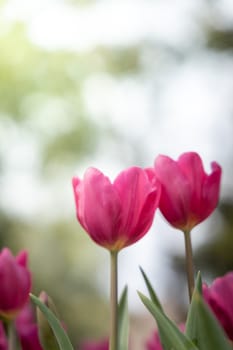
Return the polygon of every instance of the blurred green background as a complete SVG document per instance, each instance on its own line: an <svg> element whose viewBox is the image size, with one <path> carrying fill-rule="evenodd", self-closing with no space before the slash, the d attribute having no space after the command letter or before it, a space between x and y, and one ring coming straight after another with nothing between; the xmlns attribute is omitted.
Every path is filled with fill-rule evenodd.
<svg viewBox="0 0 233 350"><path fill-rule="evenodd" d="M152 163L156 154L166 152L175 157L186 150L198 150L208 163L215 158L224 168L221 203L210 224L205 226L205 239L199 237L199 241L195 246L196 267L201 268L207 281L233 268L233 193L232 189L233 139L232 103L233 81L233 4L223 1L190 1L189 9L185 1L126 1L58 1L39 2L15 1L1 0L0 5L0 229L1 246L9 246L15 253L24 248L30 251L30 266L33 273L33 289L35 294L44 289L51 295L57 305L75 345L87 337L100 337L108 334L108 294L105 289L108 284L107 253L92 243L76 222L71 183L72 176L78 173L80 177L87 166L95 165L109 171L111 176L122 168L133 165L147 166ZM97 6L107 18L112 5L113 19L117 8L116 20L112 25L119 36L101 41L101 35L85 46L60 37L66 28L63 23L55 23L56 13L62 7L77 15L77 21L84 16L91 21L85 24L94 33L101 21ZM163 263L159 267L165 288L173 293L162 295L168 304L184 305L180 280L184 280L183 253L165 249L165 244L158 249L167 254L167 268L176 272L166 278ZM207 71L206 91L211 95L202 96L201 79L197 80L197 92L201 91L199 101L184 84L185 95L176 80L183 79L193 88L192 80ZM135 37L127 37L127 26L117 22L121 17L126 18L133 34L131 22L137 22ZM173 111L174 100L185 108L186 119L177 118L178 109ZM219 108L212 115L207 116L205 103L215 107L217 95ZM173 24L185 23L177 32L176 37L172 38ZM112 32L110 19L102 33ZM149 12L152 25L145 29ZM48 41L45 35L38 39L39 30L48 34ZM160 15L161 26L152 27ZM42 22L47 10L50 21ZM59 33L52 35L54 28L61 28ZM170 21L170 11L174 11L179 8ZM80 31L73 34L81 37L86 35ZM198 120L193 112L197 107ZM53 35L57 42L52 46ZM205 118L209 119L210 123L205 124ZM150 272L153 279L153 267ZM155 246L160 243L153 241Z"/></svg>

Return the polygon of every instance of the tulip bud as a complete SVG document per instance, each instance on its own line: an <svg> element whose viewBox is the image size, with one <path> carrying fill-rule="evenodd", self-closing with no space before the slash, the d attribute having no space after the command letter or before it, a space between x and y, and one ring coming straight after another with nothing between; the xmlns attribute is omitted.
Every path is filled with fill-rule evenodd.
<svg viewBox="0 0 233 350"><path fill-rule="evenodd" d="M0 252L0 318L7 322L15 318L16 316L25 305L29 299L29 294L31 287L31 276L30 272L27 267L27 252L23 251L16 257L14 257L9 249L5 248Z"/></svg>
<svg viewBox="0 0 233 350"><path fill-rule="evenodd" d="M49 324L46 318L39 308L37 308L37 321L38 325L39 335L40 342L44 350L60 350L58 343L52 329ZM56 308L51 298L43 291L42 291L39 296L40 301L43 303L57 316L57 313Z"/></svg>

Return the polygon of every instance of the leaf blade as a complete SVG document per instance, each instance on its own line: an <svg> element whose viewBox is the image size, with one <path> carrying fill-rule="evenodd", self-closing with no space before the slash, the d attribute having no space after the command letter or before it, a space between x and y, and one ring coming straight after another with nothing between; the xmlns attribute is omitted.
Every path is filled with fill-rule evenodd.
<svg viewBox="0 0 233 350"><path fill-rule="evenodd" d="M140 293L138 293L141 299L144 304L154 317L157 322L161 341L163 346L163 350L199 350L186 335L179 331L175 324L160 310L160 308L144 295Z"/></svg>
<svg viewBox="0 0 233 350"><path fill-rule="evenodd" d="M53 331L59 345L60 349L61 350L74 350L72 345L66 333L62 327L59 320L56 317L49 308L46 307L37 297L30 293L30 297L32 301L41 311L44 314L48 321Z"/></svg>
<svg viewBox="0 0 233 350"><path fill-rule="evenodd" d="M139 267L141 272L146 285L148 290L148 292L152 301L154 302L152 303L155 303L160 310L163 311L162 305L161 305L159 300L154 290L150 281L149 280L149 279L146 274L142 268L143 267Z"/></svg>
<svg viewBox="0 0 233 350"><path fill-rule="evenodd" d="M123 291L119 302L118 309L118 326L119 330L118 337L118 349L121 350L128 350L129 334L129 325L128 306L128 291L127 286L126 286Z"/></svg>

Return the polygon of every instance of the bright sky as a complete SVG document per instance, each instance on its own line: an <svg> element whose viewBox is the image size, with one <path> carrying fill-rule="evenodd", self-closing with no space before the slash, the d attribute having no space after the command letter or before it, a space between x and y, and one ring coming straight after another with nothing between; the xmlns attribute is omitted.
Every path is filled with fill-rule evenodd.
<svg viewBox="0 0 233 350"><path fill-rule="evenodd" d="M148 72L147 67L139 78L117 80L107 74L95 75L85 82L83 93L91 117L100 123L109 123L128 137L141 143L146 155L143 166L151 165L157 153L164 153L176 158L184 151L195 150L201 154L208 170L210 161L216 160L221 164L226 164L228 155L226 150L232 149L233 143L229 104L233 87L232 73L233 63L226 55L220 63L215 55L204 54L194 55L174 71L155 71L159 84L157 88L154 84L153 70ZM201 16L205 9L204 2L200 0L191 1L181 0L154 1L148 0L103 0L89 7L76 8L64 5L62 1L50 0L31 1L27 0L12 0L5 10L5 16L9 19L19 18L28 21L30 38L35 42L51 50L58 48L77 50L88 50L99 44L114 46L135 44L146 39L155 38L160 42L173 48L187 49L196 43L200 45L202 38L199 27ZM134 276L139 276L138 265L142 266L153 275L158 282L156 288L163 295L165 286L161 281L161 265L168 264L164 255L165 250L180 250L183 242L181 234L171 229L158 217L156 223L148 236L142 241L122 254L123 273L121 279L122 286L128 280L132 290L143 289L143 282ZM35 179L28 180L29 173L22 173L22 177L18 177L6 194L10 204L15 192L15 186L25 198L25 205L19 209L26 213L29 209L38 212L38 204L43 203L46 192L40 187ZM83 164L82 169L93 164L114 177L121 166L118 158L114 164L110 146L110 153L106 152L106 143L100 146L101 155L87 164ZM8 150L8 161L13 163L16 158L22 158L23 153L28 154L22 141L14 138L16 143ZM232 0L224 1L214 11L215 15L223 13L227 24L233 17ZM226 170L223 180L225 192L229 190L231 178ZM202 240L203 229L197 228L194 245ZM72 202L69 192L60 194ZM33 159L29 160L30 169L34 168ZM39 199L35 204L35 191ZM25 140L33 145L34 140ZM220 14L218 23L222 23ZM28 190L29 182L32 188ZM64 188L68 191L67 183ZM153 268L150 267L153 259Z"/></svg>
<svg viewBox="0 0 233 350"><path fill-rule="evenodd" d="M69 6L61 1L52 0L46 1L12 0L7 7L6 14L9 18L20 18L29 22L29 32L34 41L51 49L59 47L78 50L89 49L97 44L114 45L128 45L152 37L156 37L166 43L183 42L188 42L196 24L190 22L190 13L195 11L202 1L188 2L178 0L160 1L154 2L150 0L120 0L116 1L112 0L106 0L98 1L92 5L87 7L75 7Z"/></svg>

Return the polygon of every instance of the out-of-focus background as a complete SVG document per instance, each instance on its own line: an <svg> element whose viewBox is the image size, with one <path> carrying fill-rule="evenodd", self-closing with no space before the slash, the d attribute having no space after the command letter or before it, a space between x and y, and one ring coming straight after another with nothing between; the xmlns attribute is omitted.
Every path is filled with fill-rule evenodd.
<svg viewBox="0 0 233 350"><path fill-rule="evenodd" d="M195 150L202 156L207 172L213 159L223 166L222 190L219 207L209 219L194 230L192 235L197 269L201 269L207 282L233 268L233 101L233 5L231 0L36 0L0 0L0 234L1 246L8 246L16 253L25 247L30 252L30 266L33 273L33 291L46 290L55 301L74 343L78 345L84 338L96 338L108 335L108 294L109 273L107 252L93 243L76 222L71 182L73 174L82 177L86 167L95 166L113 178L124 168L134 165L145 167L152 165L157 154L166 154L174 158L186 151ZM182 321L187 305L187 291L185 287L182 234L168 226L158 212L152 228L144 239L120 253L120 291L127 282L129 289L133 349L142 349L146 338L155 325L137 298L136 289L146 292L137 266L143 266L169 313L178 321Z"/></svg>

